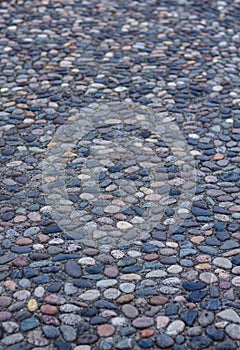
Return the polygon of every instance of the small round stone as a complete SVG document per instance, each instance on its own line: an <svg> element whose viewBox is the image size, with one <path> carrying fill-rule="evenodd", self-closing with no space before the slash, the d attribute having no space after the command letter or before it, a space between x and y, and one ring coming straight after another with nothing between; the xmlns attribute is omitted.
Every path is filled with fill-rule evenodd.
<svg viewBox="0 0 240 350"><path fill-rule="evenodd" d="M108 337L112 336L115 332L115 327L114 327L111 325L100 325L99 327L98 325L97 332L100 337Z"/></svg>
<svg viewBox="0 0 240 350"><path fill-rule="evenodd" d="M38 304L36 300L34 299L30 299L28 302L27 307L30 312L33 312L37 310L38 308Z"/></svg>

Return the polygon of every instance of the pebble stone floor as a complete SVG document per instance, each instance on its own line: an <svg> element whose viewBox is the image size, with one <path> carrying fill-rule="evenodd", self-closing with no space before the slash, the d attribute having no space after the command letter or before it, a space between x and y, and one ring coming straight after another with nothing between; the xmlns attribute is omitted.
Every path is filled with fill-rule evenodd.
<svg viewBox="0 0 240 350"><path fill-rule="evenodd" d="M240 199L239 195L240 181L240 45L240 2L236 0L215 1L195 0L147 0L141 1L79 0L9 0L0 3L0 83L1 99L0 122L1 201L0 216L0 350L90 350L161 349L184 350L236 350L240 348ZM139 130L137 125L122 129L119 150L127 138L139 139L134 157L116 161L99 177L99 188L89 188L87 195L82 193L82 180L89 175L81 173L81 164L87 161L90 169L97 163L92 157L92 144L101 150L110 145L116 131L112 126L91 132L67 155L66 176L70 203L81 209L83 223L113 230L119 222L127 229L142 221L147 210L139 197L147 195L150 202L156 200L148 170L138 166L138 160L150 157L157 151L174 186L169 192L169 205L156 227L135 239L112 245L99 233L99 244L74 240L68 232L63 232L51 215L51 202L44 197L42 179L41 162L55 132L77 110L104 100L130 102L153 109L163 117L170 117L178 126L185 138L196 165L197 181L192 205L181 224L170 232L169 228L174 212L172 205L177 202L181 182L167 146L160 140L151 144L151 130ZM119 198L118 188L121 181L126 185L127 196ZM137 193L127 182L136 182Z"/></svg>

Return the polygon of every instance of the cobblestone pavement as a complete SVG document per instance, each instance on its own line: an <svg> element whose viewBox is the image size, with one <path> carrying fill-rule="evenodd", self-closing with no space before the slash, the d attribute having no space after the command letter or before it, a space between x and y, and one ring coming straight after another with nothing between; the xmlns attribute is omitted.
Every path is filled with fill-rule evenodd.
<svg viewBox="0 0 240 350"><path fill-rule="evenodd" d="M7 350L109 350L113 349L232 350L240 348L240 244L240 174L240 57L239 52L240 4L238 0L213 1L185 0L174 1L46 0L10 1L0 3L0 83L1 99L0 122L1 201L0 216L0 350ZM59 211L55 217L52 212L53 203L57 201L63 183L54 169L42 180L42 170L47 150L54 146L53 136L82 110L89 112L107 101L133 105L143 112L151 109L163 122L178 126L188 148L188 157L193 159L196 169L196 190L183 206L178 204L187 176L179 172L181 162L166 141L171 142L171 135L165 140L150 129L139 126L141 113L134 120L129 109L125 123L111 122L92 129L83 138L71 143L71 150L58 149L65 168L64 175L68 196L59 202ZM80 228L93 235L79 240L60 225L61 215L67 215L63 207L71 205L78 210ZM153 228L145 221L150 209L157 212L159 199L165 202L164 214ZM100 164L103 168L96 183L90 176ZM159 176L152 178L150 170L154 168ZM176 211L182 221L179 225L175 220ZM46 194L45 182L52 191ZM73 213L69 212L70 221L74 222Z"/></svg>

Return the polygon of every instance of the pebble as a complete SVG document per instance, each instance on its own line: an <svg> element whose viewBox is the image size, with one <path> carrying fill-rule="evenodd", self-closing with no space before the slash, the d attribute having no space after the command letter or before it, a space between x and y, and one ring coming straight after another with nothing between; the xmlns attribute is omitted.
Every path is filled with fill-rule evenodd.
<svg viewBox="0 0 240 350"><path fill-rule="evenodd" d="M98 299L100 295L100 292L97 290L89 290L85 292L80 295L79 296L80 299L87 301L92 301Z"/></svg>
<svg viewBox="0 0 240 350"><path fill-rule="evenodd" d="M65 271L68 275L72 277L77 278L81 277L82 273L82 271L80 267L76 262L72 261L68 261L65 266Z"/></svg>
<svg viewBox="0 0 240 350"><path fill-rule="evenodd" d="M240 316L236 313L237 312L231 309L226 309L222 311L218 313L217 312L217 316L224 320L231 322L237 323L240 324Z"/></svg>
<svg viewBox="0 0 240 350"><path fill-rule="evenodd" d="M36 300L34 299L30 299L28 302L27 307L29 311L33 312L37 310L38 308L38 304Z"/></svg>
<svg viewBox="0 0 240 350"><path fill-rule="evenodd" d="M170 322L170 318L166 316L157 316L156 321L157 329L165 328L169 323Z"/></svg>
<svg viewBox="0 0 240 350"><path fill-rule="evenodd" d="M169 324L169 326L167 328L166 333L171 336L175 336L183 332L183 331L185 327L185 326L184 322L180 320L176 320Z"/></svg>
<svg viewBox="0 0 240 350"><path fill-rule="evenodd" d="M203 311L200 315L198 319L199 324L203 327L205 327L211 324L214 320L214 313L210 311Z"/></svg>
<svg viewBox="0 0 240 350"><path fill-rule="evenodd" d="M225 330L227 334L228 336L229 334L229 337L233 339L240 340L240 326L236 324L232 323L234 324L230 324L226 326Z"/></svg>
<svg viewBox="0 0 240 350"><path fill-rule="evenodd" d="M123 313L127 318L134 319L138 316L139 313L136 307L130 304L126 304L122 306L122 311Z"/></svg>
<svg viewBox="0 0 240 350"><path fill-rule="evenodd" d="M224 269L230 269L232 268L232 264L230 260L225 258L218 257L214 259L213 262L214 265Z"/></svg>
<svg viewBox="0 0 240 350"><path fill-rule="evenodd" d="M97 332L100 337L108 337L112 336L115 332L115 328L111 325L100 325L99 327L98 325Z"/></svg>
<svg viewBox="0 0 240 350"><path fill-rule="evenodd" d="M152 318L146 317L138 317L140 318L136 318L133 322L134 323L132 323L134 327L142 329L140 328L146 328L152 326L153 324L154 323Z"/></svg>
<svg viewBox="0 0 240 350"><path fill-rule="evenodd" d="M173 339L169 336L165 334L160 334L162 335L158 335L156 339L156 343L159 348L164 349L170 348L174 343Z"/></svg>

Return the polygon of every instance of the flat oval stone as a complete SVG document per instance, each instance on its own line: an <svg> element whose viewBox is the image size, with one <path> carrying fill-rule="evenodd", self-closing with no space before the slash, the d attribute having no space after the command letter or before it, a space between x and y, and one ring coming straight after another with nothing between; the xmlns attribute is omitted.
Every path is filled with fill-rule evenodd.
<svg viewBox="0 0 240 350"><path fill-rule="evenodd" d="M132 324L133 324L134 327L142 329L140 328L147 328L153 325L154 323L153 319L152 318L143 316L144 317L140 317L134 320Z"/></svg>
<svg viewBox="0 0 240 350"><path fill-rule="evenodd" d="M205 282L207 284L212 284L216 282L217 282L217 278L216 275L210 272L205 272L201 273L199 277L201 281Z"/></svg>
<svg viewBox="0 0 240 350"><path fill-rule="evenodd" d="M34 299L30 299L28 302L27 307L29 311L33 312L37 310L38 308L38 304L36 300Z"/></svg>
<svg viewBox="0 0 240 350"><path fill-rule="evenodd" d="M150 304L153 305L163 305L167 303L168 303L169 299L166 297L159 295L160 296L155 296L150 299Z"/></svg>
<svg viewBox="0 0 240 350"><path fill-rule="evenodd" d="M224 269L231 269L232 267L232 263L229 259L220 257L218 257L214 259L213 262L214 265L220 267Z"/></svg>
<svg viewBox="0 0 240 350"><path fill-rule="evenodd" d="M97 331L98 335L101 337L108 337L112 336L115 332L115 327L114 327L111 325L103 324L105 325L102 325L98 326Z"/></svg>
<svg viewBox="0 0 240 350"><path fill-rule="evenodd" d="M65 272L70 276L75 278L79 278L82 274L82 272L81 268L77 262L73 261L68 261L65 265Z"/></svg>
<svg viewBox="0 0 240 350"><path fill-rule="evenodd" d="M44 314L49 315L56 315L58 312L58 310L56 306L48 305L43 305L40 307L40 311Z"/></svg>
<svg viewBox="0 0 240 350"><path fill-rule="evenodd" d="M105 268L104 273L107 277L112 278L114 278L118 276L119 272L117 267L115 266L109 266Z"/></svg>
<svg viewBox="0 0 240 350"><path fill-rule="evenodd" d="M89 290L81 294L80 294L79 298L87 301L92 301L98 299L100 295L100 292L97 290L92 289L90 290Z"/></svg>
<svg viewBox="0 0 240 350"><path fill-rule="evenodd" d="M45 346L49 344L49 340L45 338L42 332L38 330L34 330L30 332L26 335L26 337L27 341L31 344L35 346Z"/></svg>
<svg viewBox="0 0 240 350"><path fill-rule="evenodd" d="M156 318L157 328L158 329L165 328L169 323L170 322L170 318L166 316L159 316Z"/></svg>
<svg viewBox="0 0 240 350"><path fill-rule="evenodd" d="M12 314L10 312L6 311L0 311L0 322L2 322L10 320L12 318Z"/></svg>
<svg viewBox="0 0 240 350"><path fill-rule="evenodd" d="M65 303L65 298L59 296L54 294L50 294L52 295L49 295L44 299L45 301L46 302L53 305L61 305Z"/></svg>
<svg viewBox="0 0 240 350"><path fill-rule="evenodd" d="M99 338L98 337L96 334L88 334L80 336L77 340L77 344L80 345L87 345L96 343Z"/></svg>
<svg viewBox="0 0 240 350"><path fill-rule="evenodd" d="M122 306L122 311L125 316L131 319L135 319L138 315L139 313L136 307L130 304L126 304Z"/></svg>
<svg viewBox="0 0 240 350"><path fill-rule="evenodd" d="M4 296L0 296L0 306L2 307L6 307L10 306L12 302L12 298L10 297Z"/></svg>
<svg viewBox="0 0 240 350"><path fill-rule="evenodd" d="M240 276L236 276L238 277L234 277L232 280L232 284L237 287L240 287Z"/></svg>
<svg viewBox="0 0 240 350"><path fill-rule="evenodd" d="M172 338L169 336L165 334L160 334L162 335L157 336L156 341L157 346L162 349L167 349L173 346L174 342Z"/></svg>
<svg viewBox="0 0 240 350"><path fill-rule="evenodd" d="M108 288L108 289L103 292L105 293L103 293L105 298L108 299L114 300L118 298L119 297L121 293L118 289L114 288Z"/></svg>
<svg viewBox="0 0 240 350"><path fill-rule="evenodd" d="M240 325L234 324L230 324L226 326L225 331L229 336L231 338L236 340L240 340Z"/></svg>
<svg viewBox="0 0 240 350"><path fill-rule="evenodd" d="M217 312L217 316L223 319L224 320L231 322L237 323L240 324L240 316L236 313L237 312L231 309L226 309L222 311L218 313Z"/></svg>
<svg viewBox="0 0 240 350"><path fill-rule="evenodd" d="M117 280L115 279L105 279L107 280L102 280L97 282L96 284L97 288L109 288L107 287L113 286L117 284Z"/></svg>
<svg viewBox="0 0 240 350"><path fill-rule="evenodd" d="M173 321L167 328L166 333L171 336L175 336L183 332L184 328L185 328L185 324L184 322L180 320L175 320L177 321Z"/></svg>

